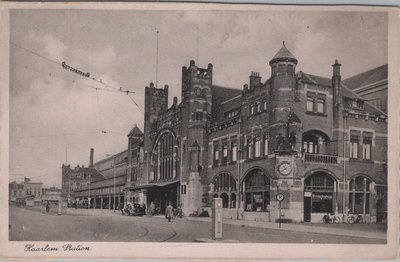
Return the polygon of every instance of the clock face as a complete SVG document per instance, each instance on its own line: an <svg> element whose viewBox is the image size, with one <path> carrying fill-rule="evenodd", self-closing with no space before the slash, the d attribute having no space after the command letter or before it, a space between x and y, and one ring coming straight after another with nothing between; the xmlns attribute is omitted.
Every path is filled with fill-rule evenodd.
<svg viewBox="0 0 400 262"><path fill-rule="evenodd" d="M279 165L278 169L281 174L284 175L289 175L291 173L292 169L291 164L287 162L283 162L283 163Z"/></svg>

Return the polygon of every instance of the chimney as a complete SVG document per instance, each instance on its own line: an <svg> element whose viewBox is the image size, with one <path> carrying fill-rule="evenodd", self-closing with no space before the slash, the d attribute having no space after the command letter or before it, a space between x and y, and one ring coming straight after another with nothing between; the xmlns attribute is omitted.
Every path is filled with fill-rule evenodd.
<svg viewBox="0 0 400 262"><path fill-rule="evenodd" d="M251 72L251 74L249 78L250 78L250 84L249 82L250 88L250 90L255 89L253 88L261 83L261 77L259 76L259 72Z"/></svg>
<svg viewBox="0 0 400 262"><path fill-rule="evenodd" d="M336 106L340 104L341 102L341 79L340 70L341 64L339 64L337 58L335 61L335 64L332 65L333 69L332 84L333 92L333 96L334 106Z"/></svg>
<svg viewBox="0 0 400 262"><path fill-rule="evenodd" d="M94 150L92 147L90 150L90 159L89 168L93 168L93 164Z"/></svg>

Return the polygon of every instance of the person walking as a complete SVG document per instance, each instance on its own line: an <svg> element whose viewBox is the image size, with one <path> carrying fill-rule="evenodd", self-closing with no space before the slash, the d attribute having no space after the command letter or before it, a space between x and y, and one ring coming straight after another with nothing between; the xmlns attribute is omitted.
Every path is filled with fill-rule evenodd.
<svg viewBox="0 0 400 262"><path fill-rule="evenodd" d="M169 203L166 209L166 217L168 220L168 222L171 222L171 219L173 215L173 208L171 204Z"/></svg>
<svg viewBox="0 0 400 262"><path fill-rule="evenodd" d="M145 203L143 201L142 205L143 211L143 215L146 215L147 212Z"/></svg>
<svg viewBox="0 0 400 262"><path fill-rule="evenodd" d="M152 216L153 216L155 211L155 207L154 202L151 202L150 206L149 215Z"/></svg>
<svg viewBox="0 0 400 262"><path fill-rule="evenodd" d="M49 212L50 210L50 206L49 201L47 201L46 208L46 212Z"/></svg>

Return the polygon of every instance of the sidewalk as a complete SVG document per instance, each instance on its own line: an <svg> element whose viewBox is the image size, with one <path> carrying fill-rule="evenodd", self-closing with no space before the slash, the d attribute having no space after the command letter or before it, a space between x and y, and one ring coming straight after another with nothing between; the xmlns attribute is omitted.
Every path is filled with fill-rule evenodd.
<svg viewBox="0 0 400 262"><path fill-rule="evenodd" d="M381 239L386 240L387 236L386 232L379 231L371 232L372 231L367 232L363 230L356 228L358 225L356 225L352 228L340 228L341 224L335 224L335 228L329 227L329 224L323 225L314 226L313 224L305 224L283 223L282 222L280 230L279 228L279 223L263 222L259 221L241 220L223 219L223 224L227 224L245 227L265 228L279 230L312 233L334 235L347 236L367 238L377 239ZM185 217L185 219L195 221L201 221L211 223L211 218L203 217ZM366 226L369 224L358 224L361 226ZM346 224L341 225L345 226Z"/></svg>

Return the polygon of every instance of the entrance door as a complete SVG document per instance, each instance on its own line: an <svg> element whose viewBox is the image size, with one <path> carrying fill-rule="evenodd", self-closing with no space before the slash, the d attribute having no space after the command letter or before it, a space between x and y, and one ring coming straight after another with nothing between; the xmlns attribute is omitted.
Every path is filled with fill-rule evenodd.
<svg viewBox="0 0 400 262"><path fill-rule="evenodd" d="M304 197L304 222L310 222L311 220L311 197Z"/></svg>

